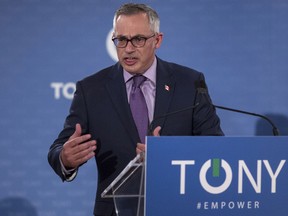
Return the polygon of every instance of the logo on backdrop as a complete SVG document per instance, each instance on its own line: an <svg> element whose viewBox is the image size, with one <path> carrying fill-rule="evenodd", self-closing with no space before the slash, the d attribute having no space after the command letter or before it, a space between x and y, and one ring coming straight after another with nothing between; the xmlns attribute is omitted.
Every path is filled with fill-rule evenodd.
<svg viewBox="0 0 288 216"><path fill-rule="evenodd" d="M277 178L281 172L286 160L281 160L276 168L272 169L271 164L268 160L256 160L256 179L252 175L249 166L252 166L251 164L248 166L244 160L239 160L236 167L231 167L230 163L222 159L215 158L217 159L210 159L200 164L200 169L195 171L199 178L200 186L207 192L215 195L225 193L230 187L232 181L237 181L237 194L243 194L244 175L248 180L248 184L250 184L257 195L262 193L262 182L269 182L269 192L272 194L276 193L277 185ZM231 202L215 201L211 202L207 201L199 201L196 205L197 209L211 210L216 209L233 209L237 208L242 209L255 209L260 208L260 201L250 201L229 201ZM186 188L186 170L187 166L194 166L197 162L194 160L171 160L171 166L180 166L180 192L179 190L180 195L184 195L187 193ZM220 183L216 179L220 177L220 173L223 176ZM253 164L253 171L255 172L255 164ZM215 186L215 182L217 182L218 186ZM211 169L211 173L207 171ZM225 172L221 172L222 169Z"/></svg>
<svg viewBox="0 0 288 216"><path fill-rule="evenodd" d="M116 53L116 48L112 40L113 33L113 29L111 29L107 35L106 40L106 48L109 55L112 59L113 60L116 62L118 61L117 52Z"/></svg>
<svg viewBox="0 0 288 216"><path fill-rule="evenodd" d="M73 99L74 93L76 89L76 84L72 82L65 83L63 82L54 82L50 83L50 86L53 90L54 99L58 100L61 99L66 99L70 100ZM118 60L117 54L115 46L112 41L113 29L111 29L108 33L106 39L106 48L109 55L112 59L113 61L117 62Z"/></svg>
<svg viewBox="0 0 288 216"><path fill-rule="evenodd" d="M58 100L63 98L68 99L72 99L74 95L74 93L76 89L76 84L72 82L65 83L61 82L52 82L50 85L50 86L54 91L54 99Z"/></svg>

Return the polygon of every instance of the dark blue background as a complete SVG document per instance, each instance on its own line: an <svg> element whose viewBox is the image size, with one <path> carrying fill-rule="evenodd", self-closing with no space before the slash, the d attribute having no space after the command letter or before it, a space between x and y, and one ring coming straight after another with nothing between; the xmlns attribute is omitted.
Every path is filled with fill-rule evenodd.
<svg viewBox="0 0 288 216"><path fill-rule="evenodd" d="M62 183L49 166L46 159L49 147L60 131L71 102L62 92L56 97L52 83L74 83L80 79L114 63L106 48L106 38L111 29L114 12L124 1L76 0L51 0L47 1L33 0L0 0L0 97L1 101L0 114L0 213L7 211L18 211L27 212L31 215L51 216L58 215L92 215L97 177L95 162L91 160L81 169L75 181L71 183ZM287 96L288 70L288 0L260 0L250 1L224 0L220 1L212 0L178 0L154 1L142 1L149 4L158 11L161 21L161 30L164 34L164 41L157 54L160 58L194 68L205 73L211 96L215 104L237 108L268 115L278 126L283 134L288 135L288 100ZM270 125L254 117L250 117L225 111L218 111L226 135L250 136L267 134L271 135ZM68 88L67 92L71 95L74 89Z"/></svg>

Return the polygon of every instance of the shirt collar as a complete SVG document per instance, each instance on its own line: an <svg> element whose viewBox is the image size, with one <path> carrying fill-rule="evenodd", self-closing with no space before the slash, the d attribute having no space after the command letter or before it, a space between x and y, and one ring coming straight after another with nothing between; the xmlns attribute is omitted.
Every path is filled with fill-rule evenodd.
<svg viewBox="0 0 288 216"><path fill-rule="evenodd" d="M156 75L157 61L156 57L155 57L153 62L149 69L145 72L142 74L152 82L155 84L156 84ZM123 72L124 78L125 83L131 79L134 75L133 75L128 72L123 68Z"/></svg>

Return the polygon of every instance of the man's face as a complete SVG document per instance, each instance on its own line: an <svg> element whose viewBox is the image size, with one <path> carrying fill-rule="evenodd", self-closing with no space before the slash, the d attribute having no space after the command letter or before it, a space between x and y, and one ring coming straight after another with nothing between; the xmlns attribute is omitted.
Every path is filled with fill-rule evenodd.
<svg viewBox="0 0 288 216"><path fill-rule="evenodd" d="M135 74L141 74L145 72L152 64L155 56L155 50L160 47L162 40L162 34L158 34L156 33L154 37L147 39L145 44L143 47L135 48L129 41L125 48L117 48L117 53L119 61L122 66L127 72ZM124 15L120 15L117 19L115 24L115 28L114 37L125 37L129 39L136 36L149 37L155 33L151 31L148 18L146 14L140 13L141 14L130 15L128 16Z"/></svg>

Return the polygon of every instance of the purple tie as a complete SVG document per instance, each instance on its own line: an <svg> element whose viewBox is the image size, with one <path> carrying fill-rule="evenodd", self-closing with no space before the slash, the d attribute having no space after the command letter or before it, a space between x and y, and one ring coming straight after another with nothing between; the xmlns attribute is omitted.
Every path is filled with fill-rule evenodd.
<svg viewBox="0 0 288 216"><path fill-rule="evenodd" d="M133 80L132 89L130 95L130 106L131 110L138 132L140 138L142 143L145 143L145 136L147 135L148 121L148 111L145 99L143 93L140 88L141 85L146 79L147 78L141 75L137 75L132 78Z"/></svg>

